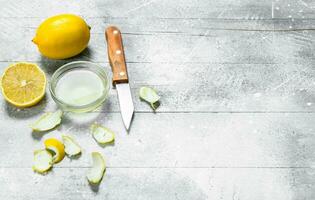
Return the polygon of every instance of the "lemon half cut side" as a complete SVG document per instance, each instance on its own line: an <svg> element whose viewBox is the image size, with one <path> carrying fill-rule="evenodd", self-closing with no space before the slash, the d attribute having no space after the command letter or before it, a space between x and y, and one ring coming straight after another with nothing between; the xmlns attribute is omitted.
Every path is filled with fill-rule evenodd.
<svg viewBox="0 0 315 200"><path fill-rule="evenodd" d="M37 65L33 63L20 62L11 65L5 69L1 79L1 87L2 93L5 99L10 103L15 106L20 108L24 108L32 106L36 104L44 97L46 88L46 77L44 72Z"/></svg>

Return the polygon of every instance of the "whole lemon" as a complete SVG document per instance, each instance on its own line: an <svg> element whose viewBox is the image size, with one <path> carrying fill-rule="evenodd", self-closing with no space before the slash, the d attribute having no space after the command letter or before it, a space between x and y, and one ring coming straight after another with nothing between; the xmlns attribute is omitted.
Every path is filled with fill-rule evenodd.
<svg viewBox="0 0 315 200"><path fill-rule="evenodd" d="M45 56L52 59L64 59L72 57L80 53L87 47L90 37L90 28L87 24L81 17L71 14L61 14L49 18L44 21L38 28L36 32L36 36L32 40L38 47L39 51Z"/></svg>

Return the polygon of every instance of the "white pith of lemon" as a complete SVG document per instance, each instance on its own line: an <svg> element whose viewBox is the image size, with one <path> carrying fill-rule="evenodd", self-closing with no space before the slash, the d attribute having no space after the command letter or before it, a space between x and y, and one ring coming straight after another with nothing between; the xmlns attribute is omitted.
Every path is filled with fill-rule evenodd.
<svg viewBox="0 0 315 200"><path fill-rule="evenodd" d="M111 130L103 126L96 124L92 124L90 128L94 139L99 143L101 144L105 144L113 142L115 138L114 132Z"/></svg>
<svg viewBox="0 0 315 200"><path fill-rule="evenodd" d="M155 90L149 87L141 87L139 91L139 95L141 99L149 103L151 107L155 110L155 109L159 106L155 104L159 101L160 97L156 92Z"/></svg>
<svg viewBox="0 0 315 200"><path fill-rule="evenodd" d="M81 152L81 148L73 138L67 135L63 135L62 138L63 143L64 143L65 148L65 152L68 156L72 157L70 156L75 156L80 154Z"/></svg>
<svg viewBox="0 0 315 200"><path fill-rule="evenodd" d="M102 179L106 169L105 161L103 157L100 153L96 152L92 152L92 158L93 164L91 168L89 170L87 174L87 178L90 183L95 184L99 184Z"/></svg>
<svg viewBox="0 0 315 200"><path fill-rule="evenodd" d="M53 157L51 153L44 149L42 150L38 150L34 151L34 161L33 170L39 173L43 173L47 171L52 167L53 163Z"/></svg>
<svg viewBox="0 0 315 200"><path fill-rule="evenodd" d="M62 111L58 110L58 111L51 113L53 112L48 112L44 114L36 121L32 124L30 125L33 130L36 131L46 131L50 130L54 128L61 123Z"/></svg>

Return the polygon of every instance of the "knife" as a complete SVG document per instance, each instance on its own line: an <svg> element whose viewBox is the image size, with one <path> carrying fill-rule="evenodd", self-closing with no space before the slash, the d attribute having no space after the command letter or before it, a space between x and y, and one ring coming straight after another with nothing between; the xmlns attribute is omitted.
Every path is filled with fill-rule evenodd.
<svg viewBox="0 0 315 200"><path fill-rule="evenodd" d="M128 78L127 69L124 53L122 39L120 30L117 27L111 26L105 30L105 34L107 43L108 55L109 60L113 74L112 82L114 87L116 87L117 92L120 106L121 113L124 124L127 130L129 129L133 115L134 109Z"/></svg>

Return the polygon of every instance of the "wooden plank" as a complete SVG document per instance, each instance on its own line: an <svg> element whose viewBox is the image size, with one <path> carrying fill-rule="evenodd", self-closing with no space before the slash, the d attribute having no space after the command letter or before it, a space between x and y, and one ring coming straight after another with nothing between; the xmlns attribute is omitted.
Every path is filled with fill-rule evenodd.
<svg viewBox="0 0 315 200"><path fill-rule="evenodd" d="M166 34L189 35L199 36L205 34L205 32L215 30L228 30L241 31L262 31L267 32L276 31L274 32L282 31L282 32L286 31L290 32L308 30L313 30L315 27L314 23L315 19L269 19L259 20L237 19L215 19L193 18L181 19L183 18L154 18L150 17L146 18L103 17L97 18L85 17L83 16L91 28L91 34L103 34L105 27L113 24L118 26L126 34L157 34L162 33ZM32 32L34 33L39 25L45 18L41 17L31 18L19 18L13 17L11 18L5 18L0 21L0 26L5 32L1 34L8 34L14 32Z"/></svg>
<svg viewBox="0 0 315 200"><path fill-rule="evenodd" d="M220 30L214 30L211 28L203 28L203 24L197 24L196 29L188 25L180 30L180 22L167 32L167 28L159 28L156 25L151 28L145 28L139 29L139 25L132 28L128 28L132 25L123 26L126 30L122 29L127 62L182 63L190 62L215 63L280 63L308 63L314 60L314 43L315 32L311 30L297 31L268 31L262 32L258 31L254 31L256 26L268 29L274 27L273 23L267 22L267 25L261 25L246 23L242 26L250 30L232 30L228 29L230 23L226 21L226 25L221 25L222 31L216 23L212 25ZM20 23L14 23L19 20L17 19L7 21L2 21L0 26L6 31L1 32L1 46L9 47L4 51L0 52L0 61L24 60L29 61L45 61L38 52L36 47L31 41L35 34L35 29L37 22L31 22L26 27ZM81 58L99 62L107 62L107 53L103 30L109 23L105 22L104 25L94 26L98 27L92 35L88 50L81 54ZM279 27L284 30L288 23L284 22ZM314 23L308 22L313 25L305 25L306 28L312 28ZM235 27L242 23L236 23ZM300 28L293 25L292 28Z"/></svg>
<svg viewBox="0 0 315 200"><path fill-rule="evenodd" d="M185 199L280 199L315 199L314 145L314 68L314 2L310 0L223 1L184 0L176 1L158 0L124 1L120 0L70 1L27 0L9 1L0 0L0 45L4 47L0 54L0 72L12 61L34 61L41 65L50 77L54 70L63 64L72 60L89 60L108 67L106 48L104 43L103 28L110 24L116 24L122 28L136 110L131 132L127 135L122 124L115 91L111 90L109 100L101 110L81 116L66 115L61 126L49 133L33 133L27 126L45 111L55 111L56 107L48 95L41 104L31 109L19 110L0 100L0 153L0 199ZM92 27L92 37L89 49L80 56L66 61L52 61L41 57L30 41L39 22L50 15L67 12L76 13L85 18ZM77 160L66 159L45 176L34 174L31 169L33 149L43 148L43 140L50 137L59 137L63 133L71 133L83 147L83 155ZM107 175L98 189L89 187L85 175L90 162L89 152L97 150L105 155L108 167ZM88 131L89 124L96 121L109 127L117 133L115 144L105 147L98 146ZM157 114L153 114L149 106L139 101L137 93L142 85L154 86L162 96L162 103Z"/></svg>
<svg viewBox="0 0 315 200"><path fill-rule="evenodd" d="M91 17L101 17L105 16L118 17L148 17L171 18L239 18L254 19L271 18L271 0L263 1L251 1L253 0L235 1L226 0L218 1L205 1L201 0L187 1L183 0L177 1L173 1L161 0L157 1L153 0L143 0L145 1L133 0L128 2L121 0L109 0L105 1L101 0L93 1L79 1L72 0L65 2L60 0L56 1L43 0L35 0L31 2L26 0L10 1L1 0L1 8L0 16L3 17L11 16L22 17L33 17L54 15L57 13L75 13Z"/></svg>
<svg viewBox="0 0 315 200"><path fill-rule="evenodd" d="M0 168L0 175L2 178L2 183L0 189L0 198L9 200L14 199L45 199L50 200L58 198L67 200L82 199L113 199L117 200L134 199L145 200L150 199L154 200L199 199L220 199L224 200L237 199L250 200L255 199L259 200L270 199L284 200L303 199L311 199L314 197L315 185L314 183L315 173L314 169L209 169L176 169L172 168L166 169L136 168L108 168L104 179L99 187L90 187L87 182L85 176L87 168L56 168L51 172L44 176L34 174L30 168L20 168L16 169Z"/></svg>
<svg viewBox="0 0 315 200"><path fill-rule="evenodd" d="M314 94L315 74L312 64L212 64L190 63L180 64L158 63L128 63L128 68L134 103L136 112L152 112L150 106L140 100L138 95L140 86L150 86L155 88L161 96L161 104L157 112L252 112L313 112L315 104ZM12 115L22 115L22 113L40 112L42 110L50 111L55 109L56 107L47 88L46 97L38 106L30 109L18 110L5 102L3 98L0 98L0 111L3 113L8 113ZM119 107L116 90L111 89L109 95L108 101L99 110L103 112L119 112ZM49 79L55 69L70 61L45 61L38 63L46 72ZM5 62L1 62L0 67L0 73L11 63ZM108 63L98 63L102 66L106 66L107 71L111 71Z"/></svg>
<svg viewBox="0 0 315 200"><path fill-rule="evenodd" d="M273 13L273 17L276 18L289 18L293 21L296 19L314 18L315 2L311 0L273 0L272 5Z"/></svg>
<svg viewBox="0 0 315 200"><path fill-rule="evenodd" d="M59 128L49 133L32 133L29 124L39 117L39 113L33 113L22 116L12 116L1 115L1 124L5 125L3 131L0 132L0 151L4 152L0 156L0 167L32 167L33 151L37 149L43 148L43 140L52 137L60 138L61 134L69 133L75 137L83 149L83 154L77 161L66 158L57 167L85 167L89 166L91 151L100 151L105 155L109 167L236 167L312 167L315 163L314 149L315 145L314 125L315 121L315 114L307 113L303 114L271 113L250 114L246 113L231 114L191 113L166 113L162 114L142 113L135 114L130 133L126 133L119 113L92 113L79 116L66 116ZM116 133L116 140L114 145L110 145L104 148L97 145L89 131L89 127L94 121L113 129Z"/></svg>
<svg viewBox="0 0 315 200"><path fill-rule="evenodd" d="M195 18L228 19L239 19L260 20L276 18L280 19L287 18L299 19L310 18L315 18L314 13L315 3L311 0L284 0L252 1L253 0L236 1L224 0L219 2L213 1L204 1L200 0L188 1L183 0L171 2L164 0L157 1L153 0L139 1L135 0L126 2L121 0L116 0L104 1L100 0L94 1L77 1L73 0L65 2L58 1L36 0L30 2L26 0L12 1L1 0L1 8L0 17L4 18L13 17L17 17L21 18L26 17L46 17L60 13L74 13L88 17L126 17L141 18L145 17L164 18Z"/></svg>
<svg viewBox="0 0 315 200"><path fill-rule="evenodd" d="M1 0L0 18L17 17L21 18L40 17L46 17L60 13L74 13L88 17L126 17L141 18L145 17L164 18L180 18L184 19L191 18L232 19L239 19L260 20L276 18L281 19L290 18L295 19L314 18L314 13L315 3L311 0L283 0L253 1L249 0L241 1L234 1L224 0L219 2L213 1L209 1L195 0L194 2L181 0L181 1L170 2L165 0L161 1L148 0L146 1L136 1L136 0L125 2L121 0L117 1L104 1L100 0L96 1L82 1L78 2L73 0L65 2L44 0L46 1L35 0L31 2L26 0L12 1Z"/></svg>

